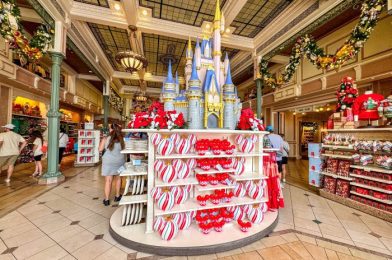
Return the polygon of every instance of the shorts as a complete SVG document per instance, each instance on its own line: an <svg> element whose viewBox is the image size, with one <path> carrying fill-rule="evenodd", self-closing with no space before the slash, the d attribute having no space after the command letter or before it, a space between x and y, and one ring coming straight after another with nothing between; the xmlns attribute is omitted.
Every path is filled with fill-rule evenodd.
<svg viewBox="0 0 392 260"><path fill-rule="evenodd" d="M283 169L282 167L283 163L282 165L282 159L281 161L277 161L278 168L278 172L281 173L282 173Z"/></svg>
<svg viewBox="0 0 392 260"><path fill-rule="evenodd" d="M288 164L288 157L282 157L282 164Z"/></svg>
<svg viewBox="0 0 392 260"><path fill-rule="evenodd" d="M14 165L16 161L19 156L20 155L12 155L8 156L1 156L0 159L0 169L5 166L9 166Z"/></svg>
<svg viewBox="0 0 392 260"><path fill-rule="evenodd" d="M34 161L41 161L43 155L42 154L40 155L34 156Z"/></svg>

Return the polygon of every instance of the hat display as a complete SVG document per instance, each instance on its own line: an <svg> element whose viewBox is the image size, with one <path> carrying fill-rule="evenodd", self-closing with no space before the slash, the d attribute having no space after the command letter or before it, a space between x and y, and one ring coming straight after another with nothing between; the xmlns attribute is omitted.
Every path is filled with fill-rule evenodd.
<svg viewBox="0 0 392 260"><path fill-rule="evenodd" d="M7 124L1 127L9 129L11 129L11 130L15 128L15 125L11 124Z"/></svg>

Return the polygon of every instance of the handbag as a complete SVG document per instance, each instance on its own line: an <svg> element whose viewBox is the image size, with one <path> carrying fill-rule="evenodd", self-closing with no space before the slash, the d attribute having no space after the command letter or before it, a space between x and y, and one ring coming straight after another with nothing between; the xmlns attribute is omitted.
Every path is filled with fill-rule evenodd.
<svg viewBox="0 0 392 260"><path fill-rule="evenodd" d="M48 149L47 143L45 141L41 148L41 150L43 153L47 153Z"/></svg>

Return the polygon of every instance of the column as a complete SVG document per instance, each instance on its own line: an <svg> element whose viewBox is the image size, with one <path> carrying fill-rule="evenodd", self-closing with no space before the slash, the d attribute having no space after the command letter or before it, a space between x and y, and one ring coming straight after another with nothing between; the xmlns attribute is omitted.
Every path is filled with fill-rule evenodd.
<svg viewBox="0 0 392 260"><path fill-rule="evenodd" d="M103 120L103 128L105 133L107 133L109 129L108 121L109 109L109 104L110 86L110 81L106 81L104 86L103 101L103 107L104 111Z"/></svg>
<svg viewBox="0 0 392 260"><path fill-rule="evenodd" d="M65 178L59 170L59 153L59 127L60 123L59 100L60 74L61 63L62 63L64 56L61 52L50 52L52 60L52 70L51 91L50 108L47 114L48 120L48 159L47 172L40 179L38 184L47 184L56 183L64 180Z"/></svg>
<svg viewBox="0 0 392 260"><path fill-rule="evenodd" d="M262 81L259 77L257 80L256 78L257 95L257 118L261 119L262 109Z"/></svg>

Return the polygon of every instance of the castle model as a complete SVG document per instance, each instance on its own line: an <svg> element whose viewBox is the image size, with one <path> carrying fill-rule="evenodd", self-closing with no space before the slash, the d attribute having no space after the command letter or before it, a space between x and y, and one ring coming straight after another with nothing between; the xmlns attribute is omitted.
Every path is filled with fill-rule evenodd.
<svg viewBox="0 0 392 260"><path fill-rule="evenodd" d="M170 61L168 67L168 74L163 86L161 96L166 111L175 110L179 113L182 112L188 124L188 129L216 128L235 129L238 121L241 109L241 105L237 95L237 90L232 81L231 75L230 64L227 53L223 63L221 60L221 35L224 31L224 20L220 10L219 0L217 0L215 14L213 25L213 37L204 36L201 45L198 38L193 53L190 39L189 38L186 54L185 80L186 84L186 89L180 91L179 85L178 76L174 79L172 73L172 67Z"/></svg>

